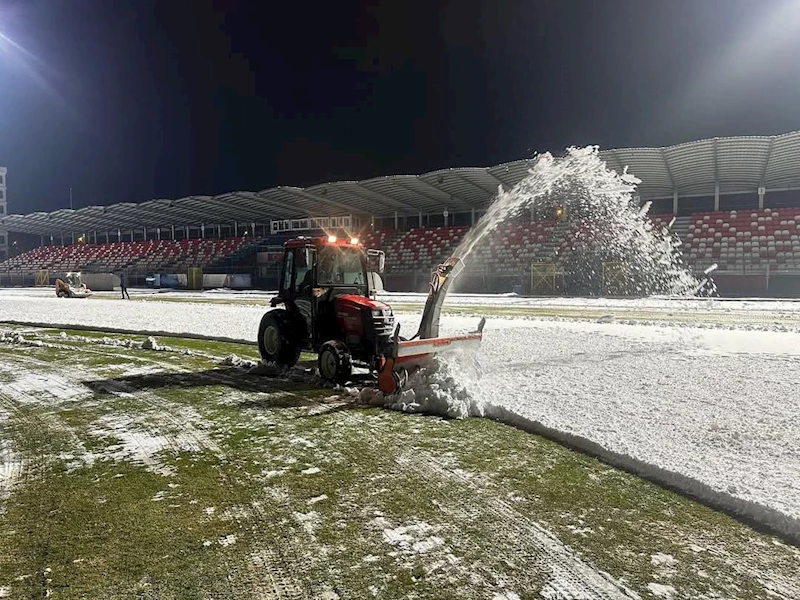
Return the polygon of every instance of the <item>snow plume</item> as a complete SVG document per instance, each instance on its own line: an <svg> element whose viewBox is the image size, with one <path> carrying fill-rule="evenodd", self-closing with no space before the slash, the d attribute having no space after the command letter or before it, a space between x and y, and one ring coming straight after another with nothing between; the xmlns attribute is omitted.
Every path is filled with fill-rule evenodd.
<svg viewBox="0 0 800 600"><path fill-rule="evenodd" d="M509 191L500 187L496 198L486 213L466 235L454 254L465 260L474 248L503 224L523 215L553 219L557 209L563 210L563 220L558 224L569 243L567 247L555 251L551 261L562 265L566 285L573 285L571 292L584 295L605 289L605 281L611 277L618 295L632 294L642 296L656 294L690 295L710 290L710 286L698 282L684 263L680 250L680 240L666 227L655 225L647 216L649 205L640 208L633 199L633 192L640 181L626 171L620 174L608 168L599 155L598 146L590 146L583 148L568 148L566 156L556 159L548 153L537 156L526 177ZM603 263L619 263L613 273L603 273Z"/></svg>

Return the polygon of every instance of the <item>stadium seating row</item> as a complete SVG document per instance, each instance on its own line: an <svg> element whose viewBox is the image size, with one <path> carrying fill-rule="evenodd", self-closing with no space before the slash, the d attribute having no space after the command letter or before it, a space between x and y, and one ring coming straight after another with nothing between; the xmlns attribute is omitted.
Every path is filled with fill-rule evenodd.
<svg viewBox="0 0 800 600"><path fill-rule="evenodd" d="M44 246L12 258L0 265L0 269L7 271L29 272L43 270L54 272L63 272L87 270L116 272L122 270L134 271L143 273L156 271L165 272L182 272L191 266L206 265L230 255L235 252L243 245L250 242L250 238L227 238L223 239L198 239L174 241L170 240L100 244L81 244L66 246Z"/></svg>
<svg viewBox="0 0 800 600"><path fill-rule="evenodd" d="M762 269L768 265L776 270L800 270L800 208L774 209L693 213L681 234L685 258L690 265L702 269L715 261L721 270L747 270ZM0 265L0 270L27 272L45 269L53 272L84 270L155 272L180 272L191 266L206 266L225 259L236 259L256 246L251 238L171 240L41 247L13 258ZM536 221L519 220L503 225L475 247L468 260L472 274L517 275L528 271L533 262L556 262L585 238L581 233L586 224L544 220ZM441 227L418 227L404 233L389 229L373 230L361 236L365 247L383 249L386 253L387 273L427 272L451 255L469 229L466 225ZM665 226L674 220L673 215L650 215L655 226Z"/></svg>
<svg viewBox="0 0 800 600"><path fill-rule="evenodd" d="M781 208L774 209L697 213L692 216L684 244L684 252L690 264L702 265L712 262L718 263L720 269L734 270L763 268L768 265L779 270L800 270L800 208Z"/></svg>

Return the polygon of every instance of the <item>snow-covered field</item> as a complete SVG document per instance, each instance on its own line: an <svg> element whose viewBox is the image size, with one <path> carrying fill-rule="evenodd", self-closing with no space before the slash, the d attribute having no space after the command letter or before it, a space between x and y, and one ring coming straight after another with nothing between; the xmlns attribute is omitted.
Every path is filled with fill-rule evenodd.
<svg viewBox="0 0 800 600"><path fill-rule="evenodd" d="M762 518L797 535L800 516L800 406L796 383L800 380L800 333L714 327L710 320L704 328L505 318L488 319L480 359L483 375L468 385L490 415L501 411L596 443L611 452L703 484L722 497L753 504L747 510L751 516ZM51 296L0 290L0 321L7 320L200 334L254 341L264 307L228 304L169 302L127 302L108 300L60 300ZM746 323L749 312L800 311L800 303L755 301L700 302L659 299L637 301L569 299L530 300L519 298L480 296L480 304L507 305L514 302L535 302L561 306L624 308L636 303L656 311L695 310L712 316L722 311L738 311ZM443 316L443 333L473 329L476 319L457 316ZM413 331L419 317L400 315L404 332ZM788 517L782 526L771 515L758 515L761 506ZM456 296L454 303L472 302L475 297ZM407 295L393 295L392 301L401 302L400 298L420 298Z"/></svg>
<svg viewBox="0 0 800 600"><path fill-rule="evenodd" d="M454 306L483 306L545 308L575 308L674 311L691 311L701 314L768 312L772 314L788 313L800 316L800 299L748 298L737 299L727 298L702 299L698 298L653 297L636 299L614 298L542 297L528 297L515 294L482 294L448 293L447 304ZM205 291L190 291L143 289L130 289L131 296L152 298L175 299L205 299L265 302L276 295L276 291L214 289ZM427 294L406 292L382 292L377 298L391 304L424 304ZM55 297L52 288L37 287L33 288L0 288L0 297ZM95 292L99 298L119 298L119 292Z"/></svg>

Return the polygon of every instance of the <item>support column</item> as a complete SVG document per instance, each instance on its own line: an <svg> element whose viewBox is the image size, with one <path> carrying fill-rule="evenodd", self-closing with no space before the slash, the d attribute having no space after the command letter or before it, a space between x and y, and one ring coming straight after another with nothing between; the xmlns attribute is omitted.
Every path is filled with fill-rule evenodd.
<svg viewBox="0 0 800 600"><path fill-rule="evenodd" d="M714 211L719 211L720 209L720 194L719 183L715 181L715 186L714 207Z"/></svg>
<svg viewBox="0 0 800 600"><path fill-rule="evenodd" d="M219 239L222 237L221 232L221 225L217 225L217 238Z"/></svg>
<svg viewBox="0 0 800 600"><path fill-rule="evenodd" d="M423 216L421 210L418 214L418 221L419 227L422 227L423 225Z"/></svg>
<svg viewBox="0 0 800 600"><path fill-rule="evenodd" d="M678 192L676 189L673 193L673 214L676 215L678 214Z"/></svg>
<svg viewBox="0 0 800 600"><path fill-rule="evenodd" d="M763 209L764 207L765 187L761 186L758 189L758 198L759 196L758 205L759 209Z"/></svg>
<svg viewBox="0 0 800 600"><path fill-rule="evenodd" d="M135 230L132 229L130 232L131 238L131 242L135 241Z"/></svg>
<svg viewBox="0 0 800 600"><path fill-rule="evenodd" d="M200 227L201 229L201 236L204 240L205 238L205 226L202 222Z"/></svg>
<svg viewBox="0 0 800 600"><path fill-rule="evenodd" d="M156 228L156 236L158 241L162 240L161 239L161 230L160 228Z"/></svg>
<svg viewBox="0 0 800 600"><path fill-rule="evenodd" d="M174 242L175 238L175 228L173 224L171 227L171 238Z"/></svg>
<svg viewBox="0 0 800 600"><path fill-rule="evenodd" d="M65 234L61 233L61 243L62 247L65 246L64 239L64 235Z"/></svg>
<svg viewBox="0 0 800 600"><path fill-rule="evenodd" d="M147 228L145 227L143 227L143 240L146 241L147 241Z"/></svg>
<svg viewBox="0 0 800 600"><path fill-rule="evenodd" d="M189 240L189 226L185 226L185 239Z"/></svg>
<svg viewBox="0 0 800 600"><path fill-rule="evenodd" d="M238 222L234 222L234 237L238 237Z"/></svg>
<svg viewBox="0 0 800 600"><path fill-rule="evenodd" d="M44 246L45 246L45 239L44 235L42 235L40 236L41 244L39 245Z"/></svg>
<svg viewBox="0 0 800 600"><path fill-rule="evenodd" d="M252 238L256 238L256 222L252 222L251 225L252 229L251 230L251 236Z"/></svg>
<svg viewBox="0 0 800 600"><path fill-rule="evenodd" d="M475 209L476 208L472 207L471 212L471 225L475 226Z"/></svg>
<svg viewBox="0 0 800 600"><path fill-rule="evenodd" d="M122 242L121 241L121 231L119 228L117 231L118 243Z"/></svg>
<svg viewBox="0 0 800 600"><path fill-rule="evenodd" d="M394 229L397 230L399 229L399 223L398 212L396 211L394 211Z"/></svg>

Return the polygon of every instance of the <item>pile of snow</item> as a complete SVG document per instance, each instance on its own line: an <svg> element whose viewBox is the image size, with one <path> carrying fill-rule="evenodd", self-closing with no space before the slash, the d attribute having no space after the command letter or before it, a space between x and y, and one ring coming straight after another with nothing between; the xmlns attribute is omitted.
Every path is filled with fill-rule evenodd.
<svg viewBox="0 0 800 600"><path fill-rule="evenodd" d="M26 341L24 337L20 332L16 331L0 331L0 342L10 343L15 344L21 344Z"/></svg>
<svg viewBox="0 0 800 600"><path fill-rule="evenodd" d="M150 336L141 344L141 349L157 351L162 350L162 348L155 339L154 337Z"/></svg>
<svg viewBox="0 0 800 600"><path fill-rule="evenodd" d="M4 343L38 347L45 346L40 340L27 340L22 333L17 331L12 330L10 331L0 331L0 343Z"/></svg>
<svg viewBox="0 0 800 600"><path fill-rule="evenodd" d="M243 358L235 354L230 354L219 363L224 366L231 366L251 371L255 369L259 366L258 362Z"/></svg>
<svg viewBox="0 0 800 600"><path fill-rule="evenodd" d="M431 364L412 373L397 392L390 395L385 395L377 389L366 387L357 395L362 402L404 412L429 414L458 419L474 416L484 416L483 402L468 391L467 382L475 380L479 375L474 361L466 355L451 354L433 358Z"/></svg>
<svg viewBox="0 0 800 600"><path fill-rule="evenodd" d="M8 440L0 439L0 512L2 512L2 503L10 494L14 483L21 478L23 469L23 464L20 458L13 450ZM0 424L4 418L0 412Z"/></svg>

